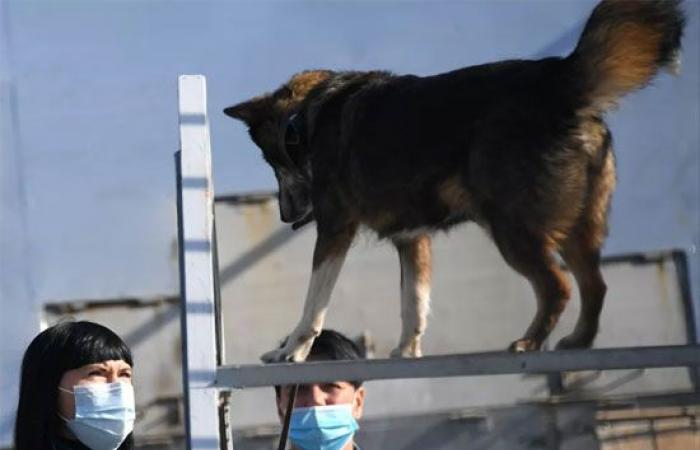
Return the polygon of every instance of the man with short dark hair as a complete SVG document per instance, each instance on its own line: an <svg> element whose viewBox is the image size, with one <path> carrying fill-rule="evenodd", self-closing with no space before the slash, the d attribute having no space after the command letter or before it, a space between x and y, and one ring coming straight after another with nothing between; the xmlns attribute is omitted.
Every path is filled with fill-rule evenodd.
<svg viewBox="0 0 700 450"><path fill-rule="evenodd" d="M290 422L289 439L294 450L348 450L359 449L354 442L354 434L359 427L356 421L361 418L363 411L365 391L361 381L343 381L299 385ZM316 337L306 361L349 360L357 360L364 358L357 344L340 333L325 329ZM277 410L281 422L283 422L289 399L291 386L275 386Z"/></svg>

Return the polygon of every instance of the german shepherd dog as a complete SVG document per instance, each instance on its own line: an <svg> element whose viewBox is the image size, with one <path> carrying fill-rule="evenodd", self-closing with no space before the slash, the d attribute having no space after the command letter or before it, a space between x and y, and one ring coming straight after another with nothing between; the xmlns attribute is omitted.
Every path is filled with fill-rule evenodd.
<svg viewBox="0 0 700 450"><path fill-rule="evenodd" d="M557 349L590 348L596 335L606 289L600 270L600 257L615 178L615 165L610 132L602 117L623 95L647 85L661 68L673 69L677 62L684 20L678 0L654 1L604 0L594 9L573 52L566 57L551 57L539 60L512 60L469 67L432 76L396 75L385 71L351 72L317 70L298 73L277 90L225 109L225 114L248 124L250 136L274 171L278 182L281 220L298 226L315 219L318 234L313 256L313 270L301 320L281 348L262 355L265 361L303 361L322 327L331 293L348 249L361 224L393 242L398 252L401 269L401 337L392 356L421 356L420 341L426 327L431 277L431 233L473 220L488 231L507 263L530 281L537 299L537 313L523 336L510 345L512 351L537 351L558 321L572 290L567 276L554 256L558 252L577 282L583 307L573 332L557 343Z"/></svg>

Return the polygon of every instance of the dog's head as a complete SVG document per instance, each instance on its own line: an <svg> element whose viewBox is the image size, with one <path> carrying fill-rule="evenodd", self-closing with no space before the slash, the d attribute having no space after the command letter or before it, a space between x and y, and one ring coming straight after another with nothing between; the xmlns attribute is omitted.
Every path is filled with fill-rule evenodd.
<svg viewBox="0 0 700 450"><path fill-rule="evenodd" d="M329 71L307 71L295 75L285 84L275 91L227 108L223 111L226 115L241 120L248 126L251 138L262 151L264 158L272 168L279 185L279 203L281 220L288 223L308 221L312 217L311 188L312 177L309 152L306 143L305 121L299 115L301 103L312 89L331 75Z"/></svg>

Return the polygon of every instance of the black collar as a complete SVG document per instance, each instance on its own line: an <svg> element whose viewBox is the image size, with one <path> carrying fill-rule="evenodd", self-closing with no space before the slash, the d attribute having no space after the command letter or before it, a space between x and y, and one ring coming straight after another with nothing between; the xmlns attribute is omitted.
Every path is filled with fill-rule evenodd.
<svg viewBox="0 0 700 450"><path fill-rule="evenodd" d="M305 144L306 130L303 116L299 113L293 113L288 119L285 134L285 145L300 145Z"/></svg>

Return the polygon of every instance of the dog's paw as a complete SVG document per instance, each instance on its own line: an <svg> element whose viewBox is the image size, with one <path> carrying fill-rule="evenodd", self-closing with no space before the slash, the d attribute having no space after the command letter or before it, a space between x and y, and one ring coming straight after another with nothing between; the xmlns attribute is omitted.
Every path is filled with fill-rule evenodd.
<svg viewBox="0 0 700 450"><path fill-rule="evenodd" d="M402 338L399 343L399 344L395 349L390 352L390 357L395 358L418 358L422 356L421 343L420 334L407 339Z"/></svg>
<svg viewBox="0 0 700 450"><path fill-rule="evenodd" d="M536 351L540 349L541 343L538 342L532 339L519 339L510 344L508 351L516 353L520 353L532 351Z"/></svg>
<svg viewBox="0 0 700 450"><path fill-rule="evenodd" d="M418 358L422 357L422 353L421 349L414 346L410 346L406 347L398 347L391 351L390 356L392 358Z"/></svg>
<svg viewBox="0 0 700 450"><path fill-rule="evenodd" d="M587 337L577 336L572 334L567 336L563 338L556 344L555 349L558 350L581 349L590 348L592 344L593 339L585 338Z"/></svg>
<svg viewBox="0 0 700 450"><path fill-rule="evenodd" d="M311 349L314 339L298 339L290 337L287 342L295 342L297 345L290 345L289 343L281 348L270 351L261 356L261 360L266 363L299 362L305 361Z"/></svg>
<svg viewBox="0 0 700 450"><path fill-rule="evenodd" d="M292 360L290 355L283 349L277 349L264 353L260 358L262 362L267 363L274 363L291 362Z"/></svg>

